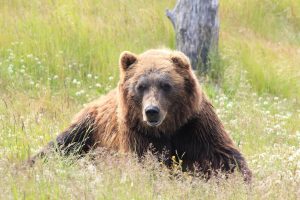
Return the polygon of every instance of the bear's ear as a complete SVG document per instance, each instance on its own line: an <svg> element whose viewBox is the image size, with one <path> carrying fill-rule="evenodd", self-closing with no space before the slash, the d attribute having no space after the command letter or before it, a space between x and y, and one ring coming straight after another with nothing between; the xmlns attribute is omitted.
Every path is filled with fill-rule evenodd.
<svg viewBox="0 0 300 200"><path fill-rule="evenodd" d="M137 61L137 56L134 54L128 51L123 51L125 52L122 52L120 56L119 63L121 69L126 71L129 67Z"/></svg>
<svg viewBox="0 0 300 200"><path fill-rule="evenodd" d="M174 51L171 55L171 60L176 66L186 69L190 69L191 67L191 65L188 57L183 53L178 51Z"/></svg>

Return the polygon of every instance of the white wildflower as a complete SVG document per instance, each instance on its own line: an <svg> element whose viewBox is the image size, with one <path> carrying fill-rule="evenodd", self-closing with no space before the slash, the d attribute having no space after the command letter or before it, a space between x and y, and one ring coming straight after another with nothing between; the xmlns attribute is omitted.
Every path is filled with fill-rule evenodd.
<svg viewBox="0 0 300 200"><path fill-rule="evenodd" d="M77 84L77 80L75 79L73 79L72 83L75 84Z"/></svg>
<svg viewBox="0 0 300 200"><path fill-rule="evenodd" d="M83 90L81 90L75 93L76 96L80 96L86 92Z"/></svg>
<svg viewBox="0 0 300 200"><path fill-rule="evenodd" d="M8 71L9 73L13 73L14 69L13 71L13 64L10 64L8 67Z"/></svg>
<svg viewBox="0 0 300 200"><path fill-rule="evenodd" d="M99 88L103 86L102 85L98 83L97 82L95 86Z"/></svg>

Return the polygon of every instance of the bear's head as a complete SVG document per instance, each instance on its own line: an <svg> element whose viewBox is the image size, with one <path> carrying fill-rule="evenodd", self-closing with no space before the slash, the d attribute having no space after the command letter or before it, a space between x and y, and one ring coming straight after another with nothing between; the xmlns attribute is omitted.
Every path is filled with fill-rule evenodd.
<svg viewBox="0 0 300 200"><path fill-rule="evenodd" d="M176 130L192 117L200 108L202 94L201 89L191 67L189 59L182 53L178 51L164 50L150 50L138 55L126 51L121 54L119 66L120 66L119 99L122 109L124 121L134 128L139 128L148 129L152 132L172 132L172 130Z"/></svg>

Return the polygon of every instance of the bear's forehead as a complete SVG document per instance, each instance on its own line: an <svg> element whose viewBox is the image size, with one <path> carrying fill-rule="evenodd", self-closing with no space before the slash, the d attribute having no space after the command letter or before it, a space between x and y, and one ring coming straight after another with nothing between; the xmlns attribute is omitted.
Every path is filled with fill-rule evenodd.
<svg viewBox="0 0 300 200"><path fill-rule="evenodd" d="M136 63L135 72L137 74L141 74L145 76L150 75L154 76L152 75L158 74L165 75L170 74L168 75L176 76L176 71L173 64L167 59L160 59L152 58L148 58L146 59L141 59Z"/></svg>
<svg viewBox="0 0 300 200"><path fill-rule="evenodd" d="M173 65L169 58L170 57L155 55L151 55L147 56L143 56L138 59L138 65L143 68L152 68L154 67L158 69L161 68L173 69Z"/></svg>
<svg viewBox="0 0 300 200"><path fill-rule="evenodd" d="M169 81L175 84L179 84L183 83L183 77L178 73L176 71L174 67L171 63L167 62L158 62L152 61L154 62L140 63L138 65L135 69L134 76L136 78L132 78L136 81L133 82L144 80L151 81L157 81L162 80Z"/></svg>

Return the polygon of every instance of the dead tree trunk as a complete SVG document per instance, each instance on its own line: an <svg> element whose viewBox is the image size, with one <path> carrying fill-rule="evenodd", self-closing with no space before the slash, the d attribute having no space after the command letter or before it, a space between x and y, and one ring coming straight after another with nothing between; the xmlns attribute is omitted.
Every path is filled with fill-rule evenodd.
<svg viewBox="0 0 300 200"><path fill-rule="evenodd" d="M218 14L218 0L178 0L176 6L172 11L168 10L167 9L166 14L172 23L175 30L176 36L176 48L186 54L190 58L193 69L199 69L203 73L207 73L209 70L209 57L210 53L216 53L218 46L219 25Z"/></svg>

